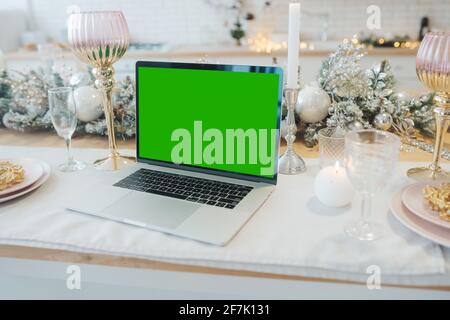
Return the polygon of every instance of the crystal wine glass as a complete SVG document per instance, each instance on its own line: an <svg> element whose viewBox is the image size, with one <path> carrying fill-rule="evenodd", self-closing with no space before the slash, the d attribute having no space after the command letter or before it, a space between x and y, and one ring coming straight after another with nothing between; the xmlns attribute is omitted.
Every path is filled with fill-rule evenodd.
<svg viewBox="0 0 450 320"><path fill-rule="evenodd" d="M109 150L109 156L94 162L94 166L99 169L106 170L117 170L129 164L134 162L135 158L131 157L121 156L118 151L115 138L114 125L114 115L112 107L112 90L114 86L114 69L112 65L124 55L129 45L129 34L127 24L123 13L119 11L93 11L89 12L72 13L69 17L68 26L68 40L76 57L93 67L93 73L96 79L96 86L103 92L103 104L108 134Z"/></svg>
<svg viewBox="0 0 450 320"><path fill-rule="evenodd" d="M436 122L436 128L435 145L433 155L432 163L429 167L415 168L411 169L407 171L408 176L418 180L446 180L450 179L450 172L443 170L439 165L439 161L443 146L444 136L447 132L450 124L450 32L432 32L426 34L422 41L417 54L416 63L416 70L419 80L425 84L428 89L435 92L434 102L437 106L434 110Z"/></svg>
<svg viewBox="0 0 450 320"><path fill-rule="evenodd" d="M70 87L59 87L57 88L49 89L48 93L49 107L51 119L54 127L57 132L57 134L65 140L68 152L68 158L66 163L59 165L59 169L64 172L68 172L81 170L85 168L86 164L81 161L74 160L71 154L71 138L77 126L77 120L76 107L73 95L73 89Z"/></svg>
<svg viewBox="0 0 450 320"><path fill-rule="evenodd" d="M354 188L359 192L362 199L361 208L361 215L360 219L345 226L345 232L349 235L360 240L374 240L382 237L382 227L378 224L371 221L371 215L372 199L373 195L383 187L389 179L393 172L399 155L400 147L400 139L395 135L388 132L376 130L361 130L348 133L345 138L345 146L346 154L345 165L348 177Z"/></svg>

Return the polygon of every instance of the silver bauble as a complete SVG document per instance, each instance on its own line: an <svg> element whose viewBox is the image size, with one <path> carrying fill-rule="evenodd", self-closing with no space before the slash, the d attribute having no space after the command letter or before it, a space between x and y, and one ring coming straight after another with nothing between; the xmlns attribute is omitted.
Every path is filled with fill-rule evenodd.
<svg viewBox="0 0 450 320"><path fill-rule="evenodd" d="M355 131L364 129L364 125L360 122L358 121L355 121L351 122L351 123L347 125L347 129L351 131Z"/></svg>
<svg viewBox="0 0 450 320"><path fill-rule="evenodd" d="M403 92L398 92L393 95L397 102L401 104L406 105L410 103L411 99L411 98L407 93Z"/></svg>
<svg viewBox="0 0 450 320"><path fill-rule="evenodd" d="M373 124L377 129L386 131L390 129L392 125L393 121L393 120L392 116L388 113L387 112L383 112L378 114L377 114L374 119Z"/></svg>
<svg viewBox="0 0 450 320"><path fill-rule="evenodd" d="M44 114L47 110L47 107L42 105L32 104L27 104L25 107L27 111L27 113L37 115L35 116L40 116Z"/></svg>
<svg viewBox="0 0 450 320"><path fill-rule="evenodd" d="M322 120L328 115L328 111L331 104L330 98L326 92L316 84L309 84L304 87L299 93L298 98L298 102L295 109L301 120L306 123L314 123L318 122Z"/></svg>

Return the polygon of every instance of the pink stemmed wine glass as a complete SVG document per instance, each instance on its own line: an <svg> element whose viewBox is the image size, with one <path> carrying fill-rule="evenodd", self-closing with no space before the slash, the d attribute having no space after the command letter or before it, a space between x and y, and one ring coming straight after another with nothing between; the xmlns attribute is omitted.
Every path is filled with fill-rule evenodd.
<svg viewBox="0 0 450 320"><path fill-rule="evenodd" d="M444 140L444 136L448 130L450 122L450 32L432 32L426 34L419 48L416 60L416 69L419 80L430 90L435 92L434 102L437 106L434 110L436 122L436 133L432 164L427 167L413 168L407 171L408 176L418 180L446 180L450 179L450 172L443 170L439 165L439 161L441 154Z"/></svg>
<svg viewBox="0 0 450 320"><path fill-rule="evenodd" d="M73 52L77 58L93 67L93 73L96 79L96 86L103 92L103 105L108 134L109 150L109 156L94 162L94 166L99 169L106 170L117 170L129 164L134 162L135 158L122 156L118 152L115 139L114 124L114 115L112 107L112 90L114 86L114 69L112 65L124 55L129 45L129 33L127 24L123 13L119 11L93 11L89 12L74 13L69 16L68 27L68 39Z"/></svg>

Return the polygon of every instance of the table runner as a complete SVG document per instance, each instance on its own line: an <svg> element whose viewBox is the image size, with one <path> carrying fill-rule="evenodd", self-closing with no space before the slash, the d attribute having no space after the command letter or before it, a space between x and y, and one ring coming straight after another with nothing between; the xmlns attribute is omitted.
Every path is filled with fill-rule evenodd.
<svg viewBox="0 0 450 320"><path fill-rule="evenodd" d="M374 242L359 242L349 238L343 232L344 224L359 215L358 206L341 209L330 209L321 205L313 196L312 183L318 168L316 159L307 159L308 171L304 174L292 176L279 175L279 181L275 191L268 200L227 246L219 247L205 244L119 223L68 211L63 208L64 202L79 190L94 182L115 180L115 173L97 171L92 168L77 173L62 173L57 171L56 165L65 160L66 150L57 148L29 148L0 146L0 158L33 157L46 161L52 166L53 172L48 182L36 191L22 198L0 205L0 243L62 249L84 252L108 254L189 264L297 275L352 280L362 280L367 278L366 271L369 265L378 265L384 275L394 283L419 284L450 284L448 269L449 251L419 236L405 228L389 213L388 202L394 191L411 182L404 174L407 168L419 164L402 162L399 166L394 180L374 202L374 216L386 227L384 238ZM89 163L105 154L105 150L91 149L74 149L74 156Z"/></svg>

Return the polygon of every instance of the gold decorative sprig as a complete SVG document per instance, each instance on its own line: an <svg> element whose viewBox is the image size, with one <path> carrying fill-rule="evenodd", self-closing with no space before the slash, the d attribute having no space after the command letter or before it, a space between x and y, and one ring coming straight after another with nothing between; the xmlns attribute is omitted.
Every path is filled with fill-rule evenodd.
<svg viewBox="0 0 450 320"><path fill-rule="evenodd" d="M433 153L434 149L434 145L425 142L418 139L420 135L419 130L414 127L414 123L412 119L408 118L404 119L395 120L392 125L394 132L400 136L402 143L402 150L409 152L412 152L412 149L415 148L429 153ZM443 148L441 155L442 159L450 160L450 150Z"/></svg>
<svg viewBox="0 0 450 320"><path fill-rule="evenodd" d="M439 186L435 187L426 185L423 190L424 196L431 208L435 211L439 212L440 218L446 221L450 221L450 183L443 183Z"/></svg>
<svg viewBox="0 0 450 320"><path fill-rule="evenodd" d="M25 171L21 165L14 164L8 161L0 162L0 191L4 190L10 187L23 181L25 177Z"/></svg>

